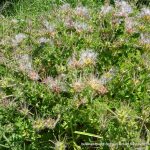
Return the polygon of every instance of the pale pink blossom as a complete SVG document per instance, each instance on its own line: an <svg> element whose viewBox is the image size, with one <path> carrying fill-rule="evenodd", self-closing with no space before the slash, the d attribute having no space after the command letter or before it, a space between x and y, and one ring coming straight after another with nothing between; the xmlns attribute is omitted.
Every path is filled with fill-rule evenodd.
<svg viewBox="0 0 150 150"><path fill-rule="evenodd" d="M106 5L104 6L102 6L101 9L101 14L104 15L108 14L108 13L112 12L113 8L112 6Z"/></svg>
<svg viewBox="0 0 150 150"><path fill-rule="evenodd" d="M142 8L140 13L139 16L141 17L145 17L149 16L150 18L150 9L148 8Z"/></svg>
<svg viewBox="0 0 150 150"><path fill-rule="evenodd" d="M22 42L26 37L26 35L22 33L20 33L16 35L14 39L12 39L12 45L15 46L16 46Z"/></svg>
<svg viewBox="0 0 150 150"><path fill-rule="evenodd" d="M85 7L81 6L77 6L75 9L75 14L82 17L88 18L89 16L89 10Z"/></svg>
<svg viewBox="0 0 150 150"><path fill-rule="evenodd" d="M127 16L133 12L133 10L131 6L132 5L130 5L125 1L116 0L115 3L118 9L117 11L117 15L122 16Z"/></svg>

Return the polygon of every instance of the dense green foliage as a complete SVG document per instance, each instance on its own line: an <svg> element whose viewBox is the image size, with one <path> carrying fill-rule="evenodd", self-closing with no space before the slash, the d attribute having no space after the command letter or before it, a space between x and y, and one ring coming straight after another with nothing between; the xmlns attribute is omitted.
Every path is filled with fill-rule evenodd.
<svg viewBox="0 0 150 150"><path fill-rule="evenodd" d="M44 11L49 11L47 10L51 9L51 5L55 4L60 5L62 5L64 3L68 3L74 6L78 5L78 3L81 3L83 5L87 5L91 6L96 5L94 6L99 6L110 0L108 0L79 0L81 1L73 0L43 0L45 1L41 0L1 0L0 3L0 13L3 13L5 15L14 15L18 14L27 15L29 12L30 14L35 13L33 14ZM125 0L137 6L138 8L144 6L149 6L150 4L150 0ZM112 3L114 6L115 0L111 0L110 1L111 5Z"/></svg>
<svg viewBox="0 0 150 150"><path fill-rule="evenodd" d="M24 7L18 3L13 11L13 17L8 17L0 16L0 150L10 149L15 150L43 150L54 149L58 150L69 149L75 149L75 150L95 148L107 150L117 149L119 150L123 149L127 150L141 148L148 150L150 142L150 56L150 9L145 7L139 10L136 5L117 1L113 4L104 3L103 1L83 0L82 3L78 3L74 0L69 1L70 5L61 1L51 2L50 6L48 0L43 1L37 0L32 8L24 2Z"/></svg>

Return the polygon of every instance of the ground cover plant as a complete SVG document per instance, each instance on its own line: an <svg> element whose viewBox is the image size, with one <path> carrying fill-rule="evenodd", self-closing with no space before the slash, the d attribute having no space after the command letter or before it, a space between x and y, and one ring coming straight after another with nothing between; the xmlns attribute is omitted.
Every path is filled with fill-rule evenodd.
<svg viewBox="0 0 150 150"><path fill-rule="evenodd" d="M31 6L21 14L16 12L16 16L0 16L0 149L25 150L42 150L57 149L55 150L73 149L77 150L84 149L102 149L107 150L120 149L141 149L148 150L150 143L150 54L150 9L147 5L137 9L137 6L130 2L117 0L112 3L98 1L96 4L91 1L65 3L61 2L57 3L53 2L50 6L44 5L44 11L39 13L40 7L35 7L38 13L33 16Z"/></svg>

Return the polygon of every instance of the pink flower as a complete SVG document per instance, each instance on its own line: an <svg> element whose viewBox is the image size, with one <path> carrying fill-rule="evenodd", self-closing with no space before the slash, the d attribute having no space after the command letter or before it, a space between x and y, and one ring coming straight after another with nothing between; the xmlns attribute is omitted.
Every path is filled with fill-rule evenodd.
<svg viewBox="0 0 150 150"><path fill-rule="evenodd" d="M31 80L38 80L39 78L39 77L38 73L34 71L30 71L28 74L28 76L29 76Z"/></svg>

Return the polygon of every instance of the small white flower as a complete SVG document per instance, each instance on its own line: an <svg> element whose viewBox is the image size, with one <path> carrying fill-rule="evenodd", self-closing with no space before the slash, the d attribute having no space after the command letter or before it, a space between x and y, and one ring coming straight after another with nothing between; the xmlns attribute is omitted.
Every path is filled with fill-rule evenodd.
<svg viewBox="0 0 150 150"><path fill-rule="evenodd" d="M26 37L26 35L22 33L18 33L20 34L17 34L13 40L12 39L13 46L16 46L23 41Z"/></svg>
<svg viewBox="0 0 150 150"><path fill-rule="evenodd" d="M82 6L77 6L75 9L75 14L79 16L88 18L89 16L89 12L87 8Z"/></svg>
<svg viewBox="0 0 150 150"><path fill-rule="evenodd" d="M86 50L81 52L80 58L79 61L80 65L83 66L89 65L93 64L93 66L96 62L97 57L97 53L90 49L88 49Z"/></svg>
<svg viewBox="0 0 150 150"><path fill-rule="evenodd" d="M109 13L113 10L113 7L111 6L102 6L101 9L101 14L105 15Z"/></svg>
<svg viewBox="0 0 150 150"><path fill-rule="evenodd" d="M150 18L150 9L148 8L142 8L140 15L140 17L144 17L149 16Z"/></svg>
<svg viewBox="0 0 150 150"><path fill-rule="evenodd" d="M70 4L67 3L63 5L60 7L60 10L65 12L69 10L70 10L71 6L70 8Z"/></svg>
<svg viewBox="0 0 150 150"><path fill-rule="evenodd" d="M118 15L123 16L127 16L127 15L132 13L133 11L132 7L125 1L120 1L116 0L115 4L117 4L115 5L119 8L118 13Z"/></svg>
<svg viewBox="0 0 150 150"><path fill-rule="evenodd" d="M75 28L77 32L88 31L89 29L88 25L86 23L82 22L78 22L74 23L74 28Z"/></svg>

